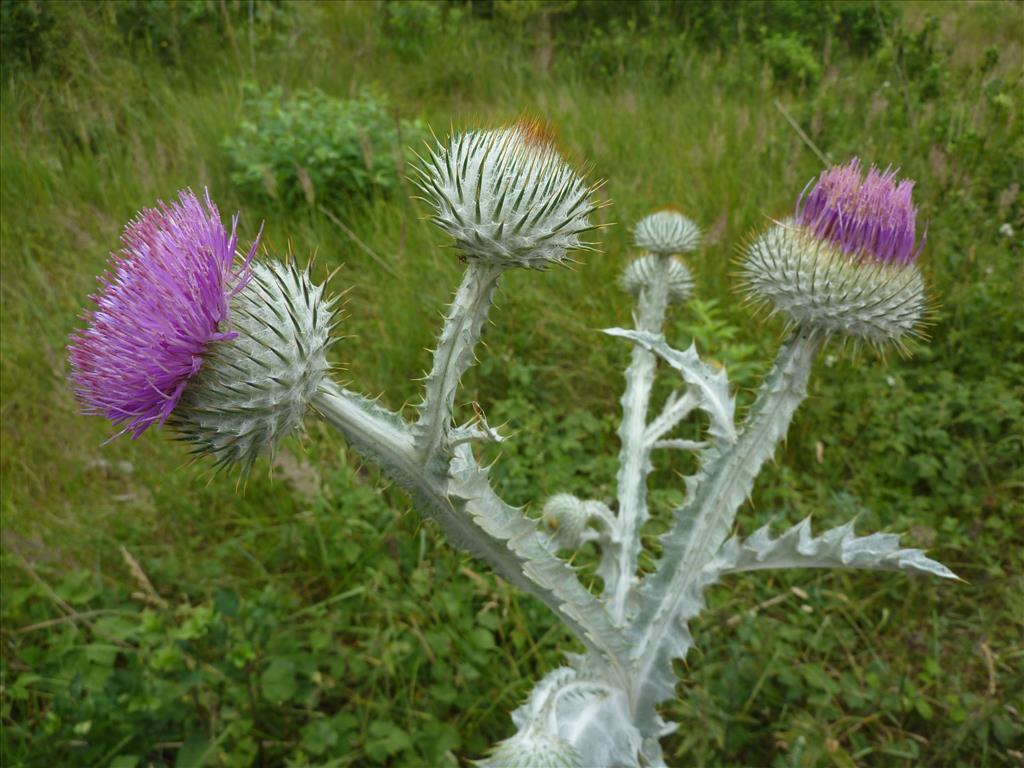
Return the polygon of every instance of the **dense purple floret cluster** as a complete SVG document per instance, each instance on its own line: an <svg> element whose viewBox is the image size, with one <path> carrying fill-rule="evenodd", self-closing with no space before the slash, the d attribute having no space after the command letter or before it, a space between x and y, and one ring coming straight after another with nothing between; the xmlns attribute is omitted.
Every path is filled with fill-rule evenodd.
<svg viewBox="0 0 1024 768"><path fill-rule="evenodd" d="M866 177L862 179L860 159L854 158L848 164L831 168L823 172L809 193L797 200L795 221L817 237L834 243L845 252L861 257L869 257L881 263L905 265L915 260L925 242L916 240L916 208L912 201L913 180L897 181L895 171L890 168L883 172L871 165Z"/></svg>
<svg viewBox="0 0 1024 768"><path fill-rule="evenodd" d="M228 329L230 299L250 278L249 265L258 244L258 236L244 260L236 261L237 215L228 234L207 191L204 205L191 190L182 190L176 202L141 211L124 229L121 251L111 255L106 274L99 278L100 290L91 298L97 307L86 314L87 327L72 334L68 350L75 392L87 412L102 414L135 438L154 423L163 424L176 406L189 379L198 372L209 343L235 337Z"/></svg>

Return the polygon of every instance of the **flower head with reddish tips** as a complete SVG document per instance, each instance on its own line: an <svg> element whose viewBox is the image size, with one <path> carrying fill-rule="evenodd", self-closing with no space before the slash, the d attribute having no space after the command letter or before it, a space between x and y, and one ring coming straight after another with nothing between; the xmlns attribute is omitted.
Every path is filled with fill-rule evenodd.
<svg viewBox="0 0 1024 768"><path fill-rule="evenodd" d="M99 280L101 289L91 298L97 307L86 314L87 327L72 334L68 350L75 392L87 412L102 414L135 438L155 423L162 425L176 406L189 380L201 369L205 350L213 342L232 339L237 335L229 330L229 301L251 279L250 263L258 245L258 235L243 261L236 261L237 215L228 234L207 191L204 205L191 190L182 190L177 202L143 210L123 231L121 252L112 255L106 272Z"/></svg>
<svg viewBox="0 0 1024 768"><path fill-rule="evenodd" d="M794 220L817 237L835 243L845 253L871 258L881 263L903 265L914 262L925 241L916 242L916 208L912 201L913 180L897 181L895 169L887 168L884 172L871 165L866 177L862 179L860 159L854 157L847 165L834 167L822 172L809 194L798 199Z"/></svg>

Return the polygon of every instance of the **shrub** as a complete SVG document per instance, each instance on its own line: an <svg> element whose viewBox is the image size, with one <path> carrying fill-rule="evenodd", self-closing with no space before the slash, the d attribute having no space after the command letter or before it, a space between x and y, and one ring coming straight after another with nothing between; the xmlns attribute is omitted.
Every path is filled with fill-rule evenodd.
<svg viewBox="0 0 1024 768"><path fill-rule="evenodd" d="M45 57L49 34L54 25L54 18L51 10L48 6L34 2L17 2L13 0L1 0L0 5L0 59L5 70L13 66L24 65L35 68Z"/></svg>
<svg viewBox="0 0 1024 768"><path fill-rule="evenodd" d="M404 161L402 147L416 142L424 133L419 121L397 120L390 115L385 101L364 94L357 99L345 100L331 97L318 90L299 90L287 98L279 87L260 95L250 90L246 105L248 118L241 123L238 133L227 138L224 144L232 169L231 180L250 195L279 201L290 207L304 202L311 206L325 199L337 200L366 199L391 192L397 184Z"/></svg>
<svg viewBox="0 0 1024 768"><path fill-rule="evenodd" d="M798 82L804 84L817 82L821 75L821 67L813 51L794 37L775 34L761 41L761 50L765 59L771 67L774 75L777 79Z"/></svg>
<svg viewBox="0 0 1024 768"><path fill-rule="evenodd" d="M442 6L419 2L391 2L387 3L385 7L386 21L385 26L386 38L390 46L404 58L422 59L429 47L443 31L444 17Z"/></svg>

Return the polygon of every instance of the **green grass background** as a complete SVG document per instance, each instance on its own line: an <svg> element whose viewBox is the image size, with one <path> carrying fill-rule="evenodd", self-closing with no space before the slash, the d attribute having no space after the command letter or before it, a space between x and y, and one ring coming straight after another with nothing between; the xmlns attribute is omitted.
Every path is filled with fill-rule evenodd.
<svg viewBox="0 0 1024 768"><path fill-rule="evenodd" d="M898 165L910 179L929 238L921 261L938 302L931 342L906 359L828 352L787 440L738 518L740 532L813 515L818 529L858 516L858 529L900 532L968 580L954 584L888 574L789 572L736 577L711 591L670 717L682 725L665 743L670 766L999 766L1024 761L1024 600L1022 239L1021 39L1024 28L1020 3L858 5L874 43L860 47L844 42L851 29L803 4L695 5L687 11L651 4L497 3L418 5L395 3L5 3L0 163L3 583L0 747L4 765L464 765L513 731L507 714L573 643L543 609L449 548L411 511L408 499L317 422L243 483L194 463L165 433L111 442L108 424L78 415L68 383L64 348L123 225L141 206L207 185L225 214L239 209L244 240L265 221L263 245L270 254L317 255L316 273L346 292L344 336L333 352L351 385L397 409L415 401L441 311L462 267L404 184L390 197L293 207L243 196L232 183L223 144L245 117L244 84L386 98L395 118L421 119L439 132L535 114L551 123L566 154L605 180L601 251L573 268L506 276L479 364L462 394L510 432L494 471L502 495L532 508L558 490L613 499L618 399L628 348L596 330L629 323L631 308L616 279L631 255L630 224L658 206L676 205L704 227L706 244L690 260L702 301L675 311L665 332L678 347L695 339L704 354L729 366L744 406L781 338L778 325L753 321L735 294L732 260L748 233L787 211L826 158ZM686 460L672 457L652 475L652 539L681 491Z"/></svg>

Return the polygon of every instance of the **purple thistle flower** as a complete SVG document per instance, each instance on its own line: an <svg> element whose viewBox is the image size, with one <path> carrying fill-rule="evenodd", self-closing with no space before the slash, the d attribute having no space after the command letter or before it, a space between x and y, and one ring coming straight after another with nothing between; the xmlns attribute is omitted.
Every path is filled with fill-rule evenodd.
<svg viewBox="0 0 1024 768"><path fill-rule="evenodd" d="M229 330L229 301L251 278L250 264L260 239L258 235L243 262L235 266L237 215L233 218L230 235L223 225L217 208L206 191L205 208L190 189L180 191L178 202L144 210L123 230L121 251L111 255L106 273L99 278L100 290L90 298L97 307L86 314L87 327L72 334L68 349L73 387L86 412L102 414L116 425L125 425L114 437L130 432L134 439L154 423L163 425L179 401L190 378L199 371L209 343L237 337Z"/></svg>
<svg viewBox="0 0 1024 768"><path fill-rule="evenodd" d="M881 263L905 265L915 261L924 243L924 237L916 243L916 209L911 198L914 181L908 180L896 181L896 172L889 167L883 172L872 165L862 180L860 159L854 157L847 165L834 167L822 172L809 194L798 199L795 214L796 223L806 228L817 237L835 243L843 252L863 258L869 257Z"/></svg>

